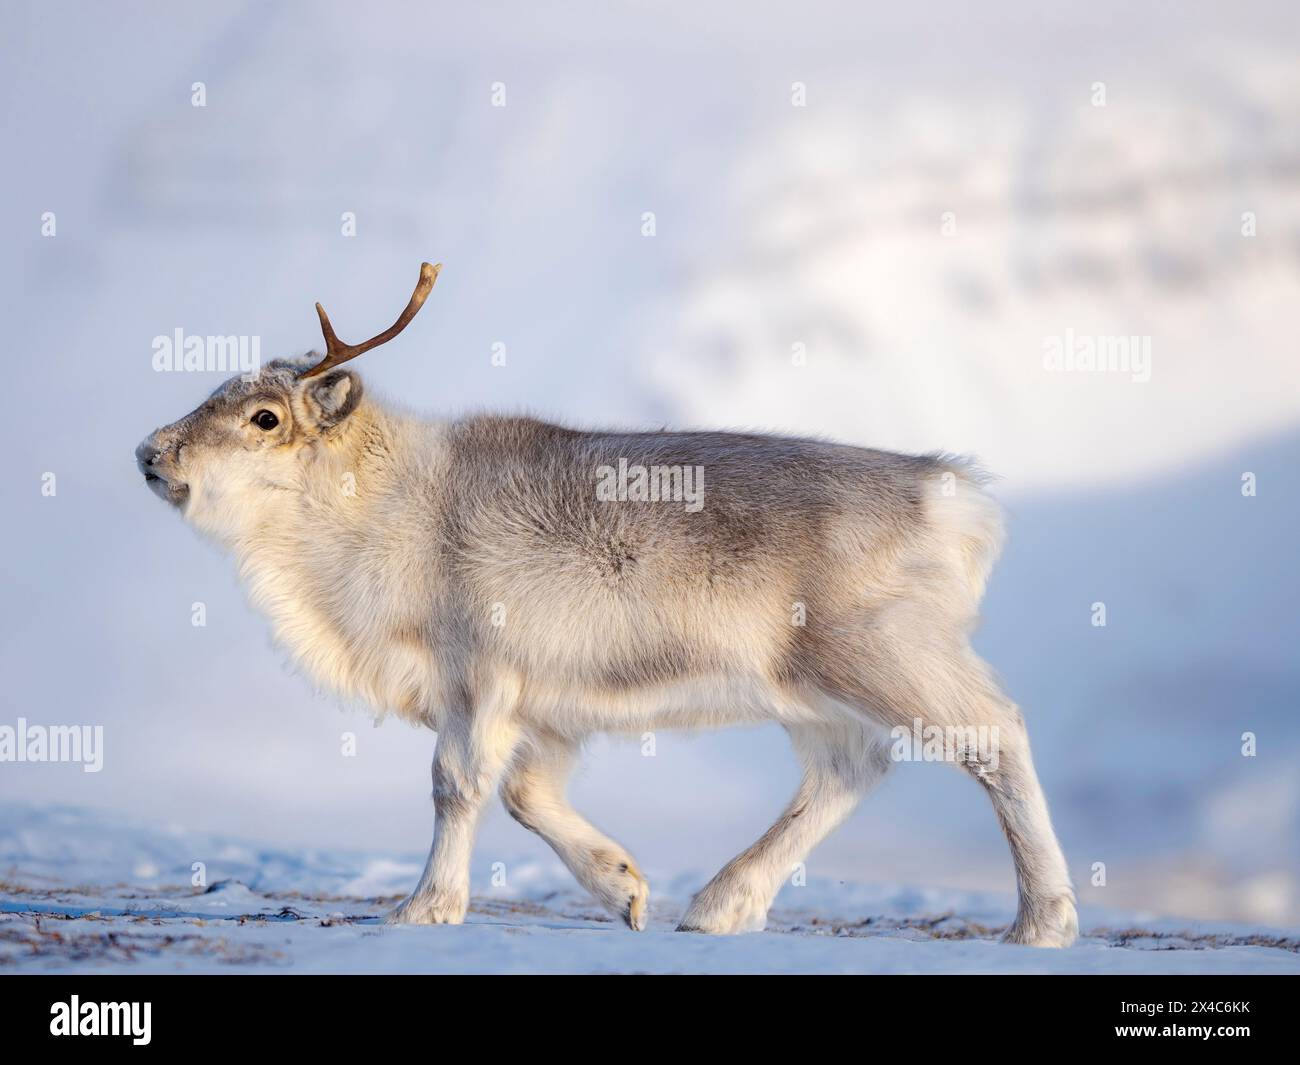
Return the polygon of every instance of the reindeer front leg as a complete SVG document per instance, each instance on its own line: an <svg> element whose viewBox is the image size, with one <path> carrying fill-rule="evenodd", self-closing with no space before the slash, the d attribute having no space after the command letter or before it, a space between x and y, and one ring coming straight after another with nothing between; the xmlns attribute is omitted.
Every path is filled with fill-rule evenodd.
<svg viewBox="0 0 1300 1065"><path fill-rule="evenodd" d="M433 795L436 809L434 841L423 874L414 892L393 911L388 923L461 924L469 903L470 863L477 824L486 801L490 798L518 742L519 732L513 721L497 707L466 707L462 713L449 713L438 736L433 763Z"/></svg>
<svg viewBox="0 0 1300 1065"><path fill-rule="evenodd" d="M648 918L649 887L632 857L623 847L600 832L572 808L564 794L579 745L557 736L535 733L523 745L501 784L501 796L506 809L520 824L544 838L579 882L600 902L635 931L645 930Z"/></svg>

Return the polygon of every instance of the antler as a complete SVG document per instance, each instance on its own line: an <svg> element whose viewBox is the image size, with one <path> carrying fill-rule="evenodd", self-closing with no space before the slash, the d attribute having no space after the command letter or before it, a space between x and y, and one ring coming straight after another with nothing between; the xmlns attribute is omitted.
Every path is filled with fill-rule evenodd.
<svg viewBox="0 0 1300 1065"><path fill-rule="evenodd" d="M432 265L426 262L421 264L419 281L407 306L393 325L365 342L354 345L344 344L336 335L322 305L317 302L316 307L327 348L325 357L300 375L300 379L306 379L320 374L394 338L407 326L420 309L431 290L441 268L441 264Z"/></svg>

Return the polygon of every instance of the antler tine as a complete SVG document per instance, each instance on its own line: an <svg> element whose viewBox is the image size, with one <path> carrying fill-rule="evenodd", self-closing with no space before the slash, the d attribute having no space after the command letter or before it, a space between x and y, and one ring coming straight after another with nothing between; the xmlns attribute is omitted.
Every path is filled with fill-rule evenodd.
<svg viewBox="0 0 1300 1065"><path fill-rule="evenodd" d="M302 379L313 377L322 373L394 338L408 325L422 306L430 292L441 268L441 264L432 265L424 261L421 265L419 280L407 306L392 326L363 343L352 345L346 344L339 340L322 305L317 302L316 307L326 345L326 355L321 361L301 374Z"/></svg>

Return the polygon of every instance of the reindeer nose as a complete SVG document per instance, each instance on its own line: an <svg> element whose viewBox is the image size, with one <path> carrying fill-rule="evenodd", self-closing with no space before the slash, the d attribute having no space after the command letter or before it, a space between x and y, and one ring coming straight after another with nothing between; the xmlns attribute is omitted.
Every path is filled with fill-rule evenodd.
<svg viewBox="0 0 1300 1065"><path fill-rule="evenodd" d="M136 449L135 454L138 467L142 473L148 476L152 475L152 466L161 453L160 449L155 446L151 438L141 443Z"/></svg>

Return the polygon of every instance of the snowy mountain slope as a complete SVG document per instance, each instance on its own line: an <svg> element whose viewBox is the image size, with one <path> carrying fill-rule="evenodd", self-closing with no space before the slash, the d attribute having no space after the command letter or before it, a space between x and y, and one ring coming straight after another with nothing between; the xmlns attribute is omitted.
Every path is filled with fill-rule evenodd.
<svg viewBox="0 0 1300 1065"><path fill-rule="evenodd" d="M1152 478L1297 422L1300 398L1292 354L1285 338L1300 289L1294 245L1300 230L1300 143L1294 122L1300 81L1290 59L1228 50L1217 58L1198 51L1185 69L1137 72L1095 105L1086 85L1046 78L1040 92L1015 97L1007 84L975 85L963 92L869 89L849 75L817 87L816 106L787 108L727 162L714 221L682 253L693 269L663 300L645 345L644 376L691 423L776 426L907 451L947 448L975 453L1023 490ZM1146 361L1099 370L1045 355L1109 337L1133 338Z"/></svg>

